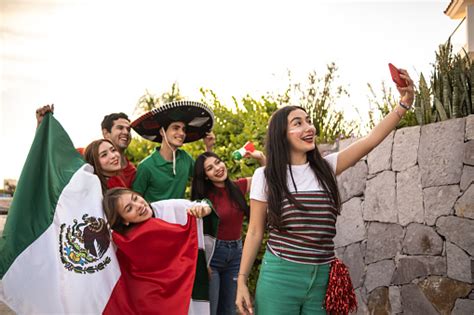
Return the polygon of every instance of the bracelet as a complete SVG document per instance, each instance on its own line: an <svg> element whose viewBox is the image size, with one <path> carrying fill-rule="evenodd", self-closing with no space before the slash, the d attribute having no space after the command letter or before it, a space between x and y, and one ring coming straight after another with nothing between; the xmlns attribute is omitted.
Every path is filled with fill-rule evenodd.
<svg viewBox="0 0 474 315"><path fill-rule="evenodd" d="M238 276L243 276L247 278L248 278L249 275L244 273L238 273Z"/></svg>
<svg viewBox="0 0 474 315"><path fill-rule="evenodd" d="M399 112L397 108L395 107L394 111L398 116L400 120L402 119L403 115Z"/></svg>
<svg viewBox="0 0 474 315"><path fill-rule="evenodd" d="M403 104L400 100L399 104L403 109L407 110L407 111L411 109L411 106L409 106L405 104Z"/></svg>

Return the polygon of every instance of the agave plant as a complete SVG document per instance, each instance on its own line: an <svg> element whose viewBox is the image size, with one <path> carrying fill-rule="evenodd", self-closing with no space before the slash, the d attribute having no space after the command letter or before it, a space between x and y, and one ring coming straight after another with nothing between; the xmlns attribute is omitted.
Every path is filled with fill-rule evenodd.
<svg viewBox="0 0 474 315"><path fill-rule="evenodd" d="M474 113L474 68L467 54L453 54L451 41L439 46L438 52L436 52L436 61L433 67L433 71L431 81L431 88L428 87L422 73L420 76L419 88L416 92L417 96L415 103L415 113L419 124L425 124L455 118L463 117Z"/></svg>

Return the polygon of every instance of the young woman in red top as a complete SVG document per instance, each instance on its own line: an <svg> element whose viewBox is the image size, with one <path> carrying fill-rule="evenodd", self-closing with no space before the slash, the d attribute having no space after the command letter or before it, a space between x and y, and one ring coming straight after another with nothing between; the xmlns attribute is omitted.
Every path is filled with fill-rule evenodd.
<svg viewBox="0 0 474 315"><path fill-rule="evenodd" d="M229 179L225 163L214 152L205 152L196 158L192 186L192 200L198 200L206 198L211 201L219 217L219 224L215 252L210 263L211 271L210 292L211 314L235 314L235 298L237 283L237 278L242 251L241 233L244 214L249 216L249 209L244 195L250 191L251 177L238 179L234 181ZM247 153L248 156L257 159L261 165L265 165L265 157L262 152L257 150L251 153Z"/></svg>

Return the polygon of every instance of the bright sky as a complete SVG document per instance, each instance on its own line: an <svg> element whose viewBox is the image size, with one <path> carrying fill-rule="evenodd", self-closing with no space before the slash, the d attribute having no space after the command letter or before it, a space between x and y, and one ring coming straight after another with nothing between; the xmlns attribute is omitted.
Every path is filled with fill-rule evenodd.
<svg viewBox="0 0 474 315"><path fill-rule="evenodd" d="M438 45L446 41L460 21L453 21L443 13L450 1L277 1L208 1L175 1L35 0L0 0L0 139L2 145L0 167L0 188L4 178L18 178L35 132L35 109L44 104L55 103L55 117L63 124L77 148L101 137L100 122L105 114L122 111L131 115L138 99L146 90L158 94L168 91L174 81L178 82L182 93L190 99L199 99L199 87L213 89L221 99L231 104L231 96L241 97L247 94L257 97L269 91L279 91L287 85L287 70L292 70L295 81L304 81L308 73L313 70L322 75L327 64L334 61L339 68L339 83L347 88L352 96L338 104L352 116L356 107L365 113L368 108L368 82L380 90L380 81L390 82L388 62L407 69L417 79L421 70L428 78Z"/></svg>

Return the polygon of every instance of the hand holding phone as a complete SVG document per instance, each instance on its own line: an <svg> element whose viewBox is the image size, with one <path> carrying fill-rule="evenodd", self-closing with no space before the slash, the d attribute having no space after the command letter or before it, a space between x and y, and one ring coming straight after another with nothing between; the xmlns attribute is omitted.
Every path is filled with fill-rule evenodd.
<svg viewBox="0 0 474 315"><path fill-rule="evenodd" d="M400 70L392 64L390 63L388 63L392 79L397 86L400 87L407 87L407 84L405 80L400 77Z"/></svg>

